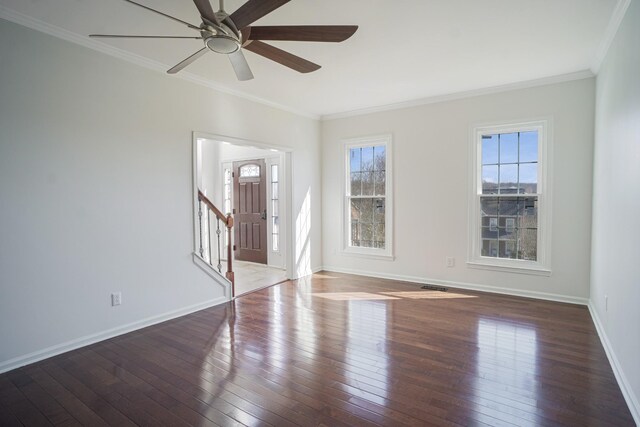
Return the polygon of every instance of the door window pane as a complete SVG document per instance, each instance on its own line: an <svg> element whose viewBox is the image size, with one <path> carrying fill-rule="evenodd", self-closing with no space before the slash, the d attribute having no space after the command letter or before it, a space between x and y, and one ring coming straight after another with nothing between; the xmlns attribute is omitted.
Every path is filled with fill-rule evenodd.
<svg viewBox="0 0 640 427"><path fill-rule="evenodd" d="M260 166L258 165L245 165L240 168L240 177L260 177Z"/></svg>

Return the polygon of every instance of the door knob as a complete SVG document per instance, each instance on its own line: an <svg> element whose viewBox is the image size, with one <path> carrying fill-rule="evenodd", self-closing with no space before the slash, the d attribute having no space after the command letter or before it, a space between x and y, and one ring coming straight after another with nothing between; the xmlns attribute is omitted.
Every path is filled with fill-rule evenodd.
<svg viewBox="0 0 640 427"><path fill-rule="evenodd" d="M265 209L261 215L261 218L264 220L268 219L267 218L267 210Z"/></svg>

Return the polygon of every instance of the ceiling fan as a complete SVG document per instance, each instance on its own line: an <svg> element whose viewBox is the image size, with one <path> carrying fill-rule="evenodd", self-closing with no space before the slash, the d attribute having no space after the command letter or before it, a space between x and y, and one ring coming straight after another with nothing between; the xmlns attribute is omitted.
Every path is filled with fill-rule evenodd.
<svg viewBox="0 0 640 427"><path fill-rule="evenodd" d="M202 18L202 23L197 26L144 5L131 0L124 0L130 3L185 25L189 28L199 32L200 36L117 35L109 34L91 34L90 37L101 38L137 38L160 39L198 39L204 41L205 47L199 50L168 70L168 74L175 74L202 56L210 51L228 56L238 79L242 81L253 79L254 77L242 51L245 49L302 73L309 73L321 68L321 66L261 41L264 40L327 42L341 42L352 36L359 27L354 25L318 26L251 26L252 23L290 1L291 0L249 0L230 15L224 9L224 0L220 0L220 8L218 12L214 12L209 0L193 0Z"/></svg>

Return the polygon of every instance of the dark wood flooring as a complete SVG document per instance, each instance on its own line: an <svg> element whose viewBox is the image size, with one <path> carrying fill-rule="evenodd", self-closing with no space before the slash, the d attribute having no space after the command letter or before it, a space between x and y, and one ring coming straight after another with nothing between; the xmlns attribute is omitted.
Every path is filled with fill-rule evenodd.
<svg viewBox="0 0 640 427"><path fill-rule="evenodd" d="M323 272L297 282L288 282L238 298L235 302L218 306L77 350L0 375L0 425L123 425L163 426L264 425L283 426L304 425L342 426L347 425L493 425L625 426L633 423L586 307L468 291L437 292L420 290L415 284Z"/></svg>

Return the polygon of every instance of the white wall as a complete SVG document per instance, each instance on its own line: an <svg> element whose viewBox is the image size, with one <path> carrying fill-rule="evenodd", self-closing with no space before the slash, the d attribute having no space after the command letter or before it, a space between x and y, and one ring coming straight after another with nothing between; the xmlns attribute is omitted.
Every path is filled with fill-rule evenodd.
<svg viewBox="0 0 640 427"><path fill-rule="evenodd" d="M589 291L591 199L594 99L594 78L544 86L340 119L323 122L323 262L327 269L445 283L483 286L505 291L586 302ZM554 139L550 148L554 157L553 208L552 275L548 277L473 269L467 267L470 128L476 123L536 118L552 115ZM341 254L341 201L343 185L342 139L386 133L393 133L395 202L394 211L394 261L371 260ZM455 257L455 268L447 268L444 261L447 256Z"/></svg>
<svg viewBox="0 0 640 427"><path fill-rule="evenodd" d="M591 308L605 336L610 352L615 356L614 364L637 422L640 426L640 232L638 226L640 215L640 26L640 1L633 0L610 48L597 78L592 248L591 293ZM608 307L604 301L608 295Z"/></svg>
<svg viewBox="0 0 640 427"><path fill-rule="evenodd" d="M308 249L308 269L320 265L320 158L318 122L198 86L161 73L157 73L2 20L0 22L0 341L0 371L15 365L23 355L57 346L153 317L220 298L223 292L192 261L193 236L192 211L192 131L201 131L293 147L293 210L298 215L311 198L313 228ZM110 292L122 291L123 305L110 308Z"/></svg>
<svg viewBox="0 0 640 427"><path fill-rule="evenodd" d="M220 159L221 148L219 143L201 138L199 158L200 164L198 170L202 172L198 179L202 181L198 183L200 190L217 206L222 207L222 189Z"/></svg>

